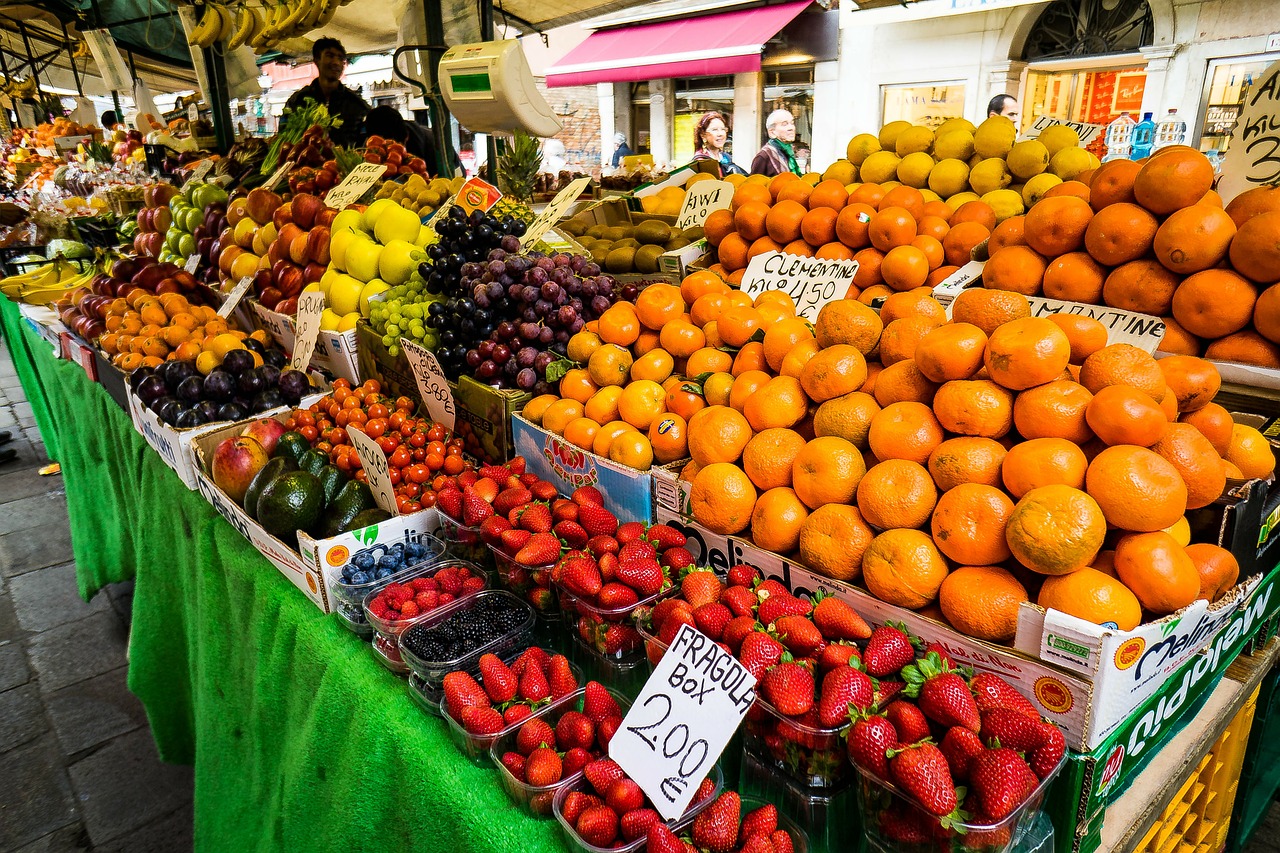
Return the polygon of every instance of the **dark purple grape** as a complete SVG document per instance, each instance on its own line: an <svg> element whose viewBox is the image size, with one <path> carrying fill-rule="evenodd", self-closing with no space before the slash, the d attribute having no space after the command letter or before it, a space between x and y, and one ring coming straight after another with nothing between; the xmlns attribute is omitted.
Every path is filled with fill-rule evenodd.
<svg viewBox="0 0 1280 853"><path fill-rule="evenodd" d="M582 296L582 289L584 285L579 281L575 280L568 285L565 289L570 296Z"/></svg>
<svg viewBox="0 0 1280 853"><path fill-rule="evenodd" d="M506 264L500 260L491 260L487 265L486 269L490 274L496 278L506 272Z"/></svg>
<svg viewBox="0 0 1280 853"><path fill-rule="evenodd" d="M525 283L536 286L540 286L550 279L548 272L541 267L535 266L524 274Z"/></svg>
<svg viewBox="0 0 1280 853"><path fill-rule="evenodd" d="M546 368L556 359L551 353L543 351L537 354L535 358L533 368L541 374L545 374Z"/></svg>
<svg viewBox="0 0 1280 853"><path fill-rule="evenodd" d="M571 256L562 252L553 256L551 260L556 267L563 267L568 265L570 260Z"/></svg>
<svg viewBox="0 0 1280 853"><path fill-rule="evenodd" d="M588 262L585 256L575 255L570 259L569 266L576 273L580 273Z"/></svg>
<svg viewBox="0 0 1280 853"><path fill-rule="evenodd" d="M498 374L500 368L492 361L483 361L476 369L476 374L479 378L487 380L492 378Z"/></svg>
<svg viewBox="0 0 1280 853"><path fill-rule="evenodd" d="M550 302L544 299L539 299L534 302L534 310L537 312L538 316L548 316L553 310L555 306Z"/></svg>
<svg viewBox="0 0 1280 853"><path fill-rule="evenodd" d="M554 301L558 295L562 292L562 285L555 281L549 281L540 286L540 293L543 299Z"/></svg>
<svg viewBox="0 0 1280 853"><path fill-rule="evenodd" d="M583 282L579 288L577 293L572 294L588 300L596 295L597 289L594 280L588 279ZM571 288L571 293L573 292Z"/></svg>
<svg viewBox="0 0 1280 853"><path fill-rule="evenodd" d="M563 287L568 284L574 277L571 271L568 267L558 267L552 274L551 280Z"/></svg>
<svg viewBox="0 0 1280 853"><path fill-rule="evenodd" d="M545 270L548 273L553 270L555 266L554 261L550 258L545 256L541 256L536 259L536 266L541 269Z"/></svg>
<svg viewBox="0 0 1280 853"><path fill-rule="evenodd" d="M557 313L557 318L562 326L567 327L572 324L575 319L577 319L578 313L572 306L562 306Z"/></svg>
<svg viewBox="0 0 1280 853"><path fill-rule="evenodd" d="M535 395L539 395L549 393L551 390L551 385L545 381L539 380L533 387L532 391Z"/></svg>
<svg viewBox="0 0 1280 853"><path fill-rule="evenodd" d="M518 365L514 359L510 359L502 365L502 371L505 376L512 380L517 376L520 369Z"/></svg>
<svg viewBox="0 0 1280 853"><path fill-rule="evenodd" d="M495 330L495 335L502 340L506 340L512 337L515 333L515 329L512 323L504 321L499 323Z"/></svg>
<svg viewBox="0 0 1280 853"><path fill-rule="evenodd" d="M530 346L524 346L516 354L516 360L520 367L532 367L539 351L534 347Z"/></svg>
<svg viewBox="0 0 1280 853"><path fill-rule="evenodd" d="M596 295L591 302L591 309L597 316L604 313L612 304L608 297L601 295Z"/></svg>
<svg viewBox="0 0 1280 853"><path fill-rule="evenodd" d="M474 369L480 364L483 358L477 349L472 349L467 352L466 359L467 366Z"/></svg>
<svg viewBox="0 0 1280 853"><path fill-rule="evenodd" d="M522 288L520 296L521 301L530 304L535 303L539 298L539 288L532 285L527 285Z"/></svg>
<svg viewBox="0 0 1280 853"><path fill-rule="evenodd" d="M569 305L577 312L581 312L584 306L581 300L576 298L569 301Z"/></svg>
<svg viewBox="0 0 1280 853"><path fill-rule="evenodd" d="M482 360L491 358L497 345L493 340L486 340L481 342L477 345L476 349Z"/></svg>
<svg viewBox="0 0 1280 853"><path fill-rule="evenodd" d="M520 249L520 242L518 238L510 235L506 235L502 239L500 243L501 248L508 252L518 252Z"/></svg>
<svg viewBox="0 0 1280 853"><path fill-rule="evenodd" d="M593 261L589 261L584 264L579 272L585 278L599 276L601 272L601 269L599 265Z"/></svg>
<svg viewBox="0 0 1280 853"><path fill-rule="evenodd" d="M493 261L503 261L507 258L508 252L500 248L495 248L490 250L486 260Z"/></svg>
<svg viewBox="0 0 1280 853"><path fill-rule="evenodd" d="M624 301L630 302L634 302L638 296L639 292L639 288L637 284L629 283L622 286L621 291L621 295Z"/></svg>
<svg viewBox="0 0 1280 853"><path fill-rule="evenodd" d="M521 318L528 322L537 322L540 318L540 316L533 306L525 307L520 314Z"/></svg>
<svg viewBox="0 0 1280 853"><path fill-rule="evenodd" d="M551 327L547 326L543 326L539 328L538 342L544 345L548 345L554 341L555 333Z"/></svg>
<svg viewBox="0 0 1280 853"><path fill-rule="evenodd" d="M493 347L491 359L498 364L505 364L511 357L511 351L509 347L504 344L498 344Z"/></svg>
<svg viewBox="0 0 1280 853"><path fill-rule="evenodd" d="M535 323L521 323L519 330L520 337L526 341L532 341L537 340L540 332L539 326Z"/></svg>
<svg viewBox="0 0 1280 853"><path fill-rule="evenodd" d="M556 344L566 344L570 337L570 333L566 330L561 330L556 332L555 338ZM553 344L553 349L556 347Z"/></svg>
<svg viewBox="0 0 1280 853"><path fill-rule="evenodd" d="M478 309L486 309L490 307L491 303L487 291L476 294L474 302Z"/></svg>
<svg viewBox="0 0 1280 853"><path fill-rule="evenodd" d="M573 333L579 332L584 327L586 322L584 318L579 315L568 328Z"/></svg>
<svg viewBox="0 0 1280 853"><path fill-rule="evenodd" d="M500 300L505 292L503 285L496 281L488 283L485 287L485 291L491 301Z"/></svg>
<svg viewBox="0 0 1280 853"><path fill-rule="evenodd" d="M525 390L530 390L537 384L537 374L531 367L525 367L518 372L516 379L516 384L518 388Z"/></svg>

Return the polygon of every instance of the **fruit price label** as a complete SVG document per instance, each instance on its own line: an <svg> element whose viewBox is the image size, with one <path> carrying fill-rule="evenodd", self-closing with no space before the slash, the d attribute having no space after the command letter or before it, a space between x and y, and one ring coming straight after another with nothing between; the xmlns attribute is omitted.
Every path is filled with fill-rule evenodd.
<svg viewBox="0 0 1280 853"><path fill-rule="evenodd" d="M526 249L535 243L558 221L568 212L579 196L590 184L590 177L581 177L572 182L558 193L528 228L520 240L522 249Z"/></svg>
<svg viewBox="0 0 1280 853"><path fill-rule="evenodd" d="M977 260L971 260L935 287L932 294L934 298L945 306L949 317L951 310L951 304L959 294L973 282L979 279L986 262Z"/></svg>
<svg viewBox="0 0 1280 853"><path fill-rule="evenodd" d="M254 277L250 276L244 276L238 283L227 295L223 303L216 313L223 318L228 317L235 309L240 301L249 289L253 282Z"/></svg>
<svg viewBox="0 0 1280 853"><path fill-rule="evenodd" d="M193 102L188 105L187 111L187 115L189 122L194 122L198 120L199 116L199 109L197 104Z"/></svg>
<svg viewBox="0 0 1280 853"><path fill-rule="evenodd" d="M1041 115L1036 118L1027 134L1028 138L1035 138L1050 127L1058 125L1065 126L1077 132L1080 147L1086 147L1099 135L1104 132L1106 125L1069 121L1047 116Z"/></svg>
<svg viewBox="0 0 1280 853"><path fill-rule="evenodd" d="M190 183L202 180L206 177L213 168L214 164L212 158L206 158L198 163L193 169L186 183Z"/></svg>
<svg viewBox="0 0 1280 853"><path fill-rule="evenodd" d="M688 184L684 203L676 221L676 227L682 229L703 225L710 214L717 210L728 208L734 191L733 185L726 181L713 180Z"/></svg>
<svg viewBox="0 0 1280 853"><path fill-rule="evenodd" d="M326 205L341 210L360 199L369 188L373 186L387 169L387 164L360 163L351 170L341 183L329 190L324 199Z"/></svg>
<svg viewBox="0 0 1280 853"><path fill-rule="evenodd" d="M797 314L812 322L816 320L821 308L831 301L843 298L848 290L859 267L857 261L812 258L771 251L757 255L748 266L741 285L741 290L753 298L766 291L781 290L790 295L796 304Z"/></svg>
<svg viewBox="0 0 1280 853"><path fill-rule="evenodd" d="M200 253L193 253L187 260L184 268L187 273L194 274L198 268L201 261Z"/></svg>
<svg viewBox="0 0 1280 853"><path fill-rule="evenodd" d="M320 318L325 302L323 291L304 291L299 297L295 339L291 365L295 369L306 370L314 351L319 331Z"/></svg>
<svg viewBox="0 0 1280 853"><path fill-rule="evenodd" d="M609 746L609 755L639 784L665 819L673 819L683 814L700 783L711 770L745 716L754 699L755 677L728 652L701 632L687 624L682 627L638 695Z"/></svg>
<svg viewBox="0 0 1280 853"><path fill-rule="evenodd" d="M476 209L487 213L503 196L500 190L477 177L473 177L466 181L455 196L455 203L463 209L468 215Z"/></svg>
<svg viewBox="0 0 1280 853"><path fill-rule="evenodd" d="M1097 320L1107 329L1107 345L1122 343L1137 347L1153 355L1162 341L1166 330L1166 324L1160 317L1104 306L1064 301L1031 295L1028 299L1033 317L1043 317L1055 314L1077 314Z"/></svg>
<svg viewBox="0 0 1280 853"><path fill-rule="evenodd" d="M400 343L414 375L421 398L429 416L435 421L443 424L452 432L456 422L456 410L452 392L440 365L433 353L412 340L401 338Z"/></svg>
<svg viewBox="0 0 1280 853"><path fill-rule="evenodd" d="M284 180L295 165L294 161L287 161L276 170L267 180L262 186L265 189L274 191L277 186Z"/></svg>
<svg viewBox="0 0 1280 853"><path fill-rule="evenodd" d="M369 437L359 429L348 429L348 436L356 452L366 476L368 486L378 506L394 516L399 515L394 489L389 476L389 464L386 456L375 440Z"/></svg>
<svg viewBox="0 0 1280 853"><path fill-rule="evenodd" d="M1262 75L1256 76L1244 99L1242 110L1236 122L1222 167L1217 189L1224 200L1229 202L1237 195L1249 189L1264 185L1274 185L1280 182L1280 60L1271 64Z"/></svg>

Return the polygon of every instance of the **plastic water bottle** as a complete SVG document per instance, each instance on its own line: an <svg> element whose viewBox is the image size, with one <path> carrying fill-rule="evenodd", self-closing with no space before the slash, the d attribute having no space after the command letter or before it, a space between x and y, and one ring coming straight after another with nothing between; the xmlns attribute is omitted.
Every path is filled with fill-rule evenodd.
<svg viewBox="0 0 1280 853"><path fill-rule="evenodd" d="M1107 126L1105 137L1107 152L1104 160L1128 159L1130 155L1130 150L1132 135L1136 122L1128 112L1124 112Z"/></svg>
<svg viewBox="0 0 1280 853"><path fill-rule="evenodd" d="M1176 109L1170 109L1166 116L1157 126L1154 145L1154 150L1159 150L1166 147L1176 145L1182 145L1186 144L1187 124L1179 117Z"/></svg>
<svg viewBox="0 0 1280 853"><path fill-rule="evenodd" d="M1142 121L1136 124L1133 131L1130 158L1136 161L1150 156L1154 142L1155 130L1155 125L1152 112L1145 112Z"/></svg>

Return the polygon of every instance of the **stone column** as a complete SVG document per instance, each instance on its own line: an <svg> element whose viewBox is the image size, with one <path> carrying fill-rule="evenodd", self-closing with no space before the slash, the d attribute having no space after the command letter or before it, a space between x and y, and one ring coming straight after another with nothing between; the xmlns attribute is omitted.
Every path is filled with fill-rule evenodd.
<svg viewBox="0 0 1280 853"><path fill-rule="evenodd" d="M655 164L661 164L670 161L672 154L672 139L675 103L674 92L674 81L670 79L651 81L649 85L650 97L650 147Z"/></svg>
<svg viewBox="0 0 1280 853"><path fill-rule="evenodd" d="M745 170L749 170L752 159L763 144L762 136L763 72L747 72L734 75L734 105L732 118L733 160Z"/></svg>
<svg viewBox="0 0 1280 853"><path fill-rule="evenodd" d="M845 156L848 137L840 133L838 117L841 111L838 62L816 62L813 109L813 127L809 171L822 172L836 160Z"/></svg>
<svg viewBox="0 0 1280 853"><path fill-rule="evenodd" d="M1171 64L1181 45L1169 45L1145 47L1139 49L1146 60L1146 75L1142 106L1142 112L1151 112L1155 121L1159 122L1169 108L1176 108L1186 121L1194 121L1199 103L1178 103L1177 98L1186 88L1172 85ZM1140 121L1142 116L1134 116Z"/></svg>
<svg viewBox="0 0 1280 853"><path fill-rule="evenodd" d="M610 168L614 146L613 137L616 131L614 102L615 92L614 84L606 83L600 83L596 85L600 123L601 155L601 166Z"/></svg>

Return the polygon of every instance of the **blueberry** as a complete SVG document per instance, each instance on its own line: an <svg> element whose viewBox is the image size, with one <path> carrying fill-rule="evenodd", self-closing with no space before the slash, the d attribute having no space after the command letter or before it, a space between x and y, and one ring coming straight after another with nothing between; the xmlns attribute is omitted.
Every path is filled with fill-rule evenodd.
<svg viewBox="0 0 1280 853"><path fill-rule="evenodd" d="M379 567L374 574L374 579L381 580L389 577L395 573L390 568L385 568Z"/></svg>
<svg viewBox="0 0 1280 853"><path fill-rule="evenodd" d="M356 571L350 578L349 583L356 585L362 585L370 582L374 578L371 578L368 572L362 571Z"/></svg>
<svg viewBox="0 0 1280 853"><path fill-rule="evenodd" d="M371 569L375 566L376 562L373 556L367 553L361 552L352 561L358 568L366 571Z"/></svg>

